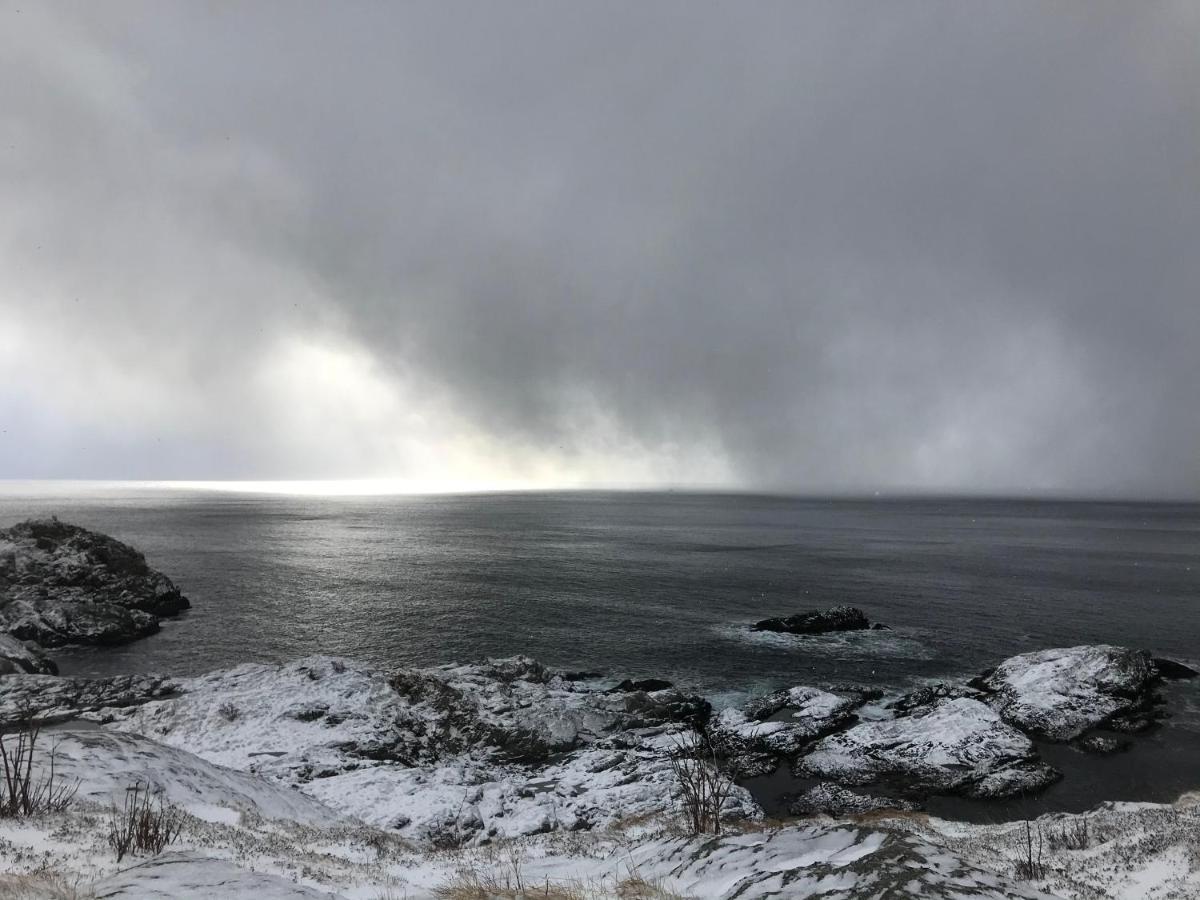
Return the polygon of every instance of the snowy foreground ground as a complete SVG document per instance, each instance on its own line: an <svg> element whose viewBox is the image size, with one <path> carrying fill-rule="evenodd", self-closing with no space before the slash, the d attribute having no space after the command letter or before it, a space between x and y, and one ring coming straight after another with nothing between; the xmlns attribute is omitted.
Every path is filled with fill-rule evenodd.
<svg viewBox="0 0 1200 900"><path fill-rule="evenodd" d="M69 810L29 820L0 820L0 897L271 898L675 897L954 898L1200 898L1200 796L1184 796L1176 804L1107 804L1081 816L1046 816L1031 825L1045 871L1021 879L1027 836L1026 823L980 826L936 820L917 812L768 823L746 791L735 790L726 805L727 834L703 839L682 834L670 756L697 713L691 698L670 690L608 691L553 675L525 658L384 675L354 662L315 656L283 667L252 665L176 682L135 677L87 684L44 674L13 674L0 679L0 717L11 726L19 712L52 723L38 745L53 752L57 776L80 786ZM747 743L747 754L780 742L844 785L864 784L863 758L880 759L877 740L905 741L885 759L887 774L915 771L945 787L944 769L973 793L1042 772L1007 722L1033 717L1042 731L1057 707L1070 711L1072 735L1096 709L1110 717L1121 710L1075 678L1069 691L1034 698L1020 686L1031 666L1077 670L1119 657L1106 648L1025 659L1021 671L997 670L1015 688L994 694L1008 718L973 696L931 696L917 716L900 710L892 720L843 721L847 702L810 689L793 689L785 699L803 713L783 735L776 722L757 730L743 715L715 720ZM183 837L162 855L116 861L107 843L109 810L139 782L187 813ZM933 741L921 723L938 723L938 742Z"/></svg>

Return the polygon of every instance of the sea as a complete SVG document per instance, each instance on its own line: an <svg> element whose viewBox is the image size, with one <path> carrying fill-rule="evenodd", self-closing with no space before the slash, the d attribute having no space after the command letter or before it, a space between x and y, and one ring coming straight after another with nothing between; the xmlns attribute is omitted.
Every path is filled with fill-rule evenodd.
<svg viewBox="0 0 1200 900"><path fill-rule="evenodd" d="M0 487L0 528L30 517L51 516L105 532L138 548L190 598L192 609L149 638L117 648L63 648L53 653L64 673L95 676L142 671L186 675L247 662L279 662L315 653L360 658L387 668L526 654L556 668L625 677L663 677L724 706L772 689L800 684L871 686L895 693L942 680L969 677L1016 653L1042 648L1104 642L1136 647L1200 668L1200 504L965 497L820 498L730 493L650 492L533 492L443 495L315 496L117 484L57 485L9 482ZM975 819L1005 818L1056 809L1080 810L1103 800L1169 800L1200 787L1200 679L1166 685L1168 722L1123 753L1103 758L1049 746L1045 755L1069 776L1038 797L982 805L948 800L933 810ZM756 619L842 604L855 605L891 630L802 637L751 631ZM751 786L770 809L794 786L785 770Z"/></svg>

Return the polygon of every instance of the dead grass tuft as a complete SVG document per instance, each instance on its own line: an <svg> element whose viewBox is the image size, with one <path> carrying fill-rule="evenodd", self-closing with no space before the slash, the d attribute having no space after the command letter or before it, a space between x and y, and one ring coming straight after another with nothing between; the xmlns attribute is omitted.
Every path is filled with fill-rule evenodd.
<svg viewBox="0 0 1200 900"><path fill-rule="evenodd" d="M7 874L0 875L0 900L90 900L95 896L91 890L72 885L57 876L47 873L39 873L27 875Z"/></svg>

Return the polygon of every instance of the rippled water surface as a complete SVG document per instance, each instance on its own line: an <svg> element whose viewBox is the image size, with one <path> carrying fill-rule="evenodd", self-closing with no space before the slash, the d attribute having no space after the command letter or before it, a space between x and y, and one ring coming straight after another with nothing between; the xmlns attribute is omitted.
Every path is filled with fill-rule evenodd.
<svg viewBox="0 0 1200 900"><path fill-rule="evenodd" d="M666 675L709 690L728 691L815 677L893 683L974 671L1006 655L1037 647L1107 641L1147 647L1157 654L1195 660L1200 632L1200 505L956 500L825 501L754 496L653 493L584 493L422 497L318 498L142 490L50 496L0 494L0 525L49 513L111 534L139 548L189 595L195 608L156 636L120 649L64 654L71 670L90 673L150 669L186 673L248 660L281 660L312 652L344 654L387 664L428 663L523 652L557 665L641 675ZM840 603L857 605L896 630L807 638L751 633L745 626L758 618Z"/></svg>

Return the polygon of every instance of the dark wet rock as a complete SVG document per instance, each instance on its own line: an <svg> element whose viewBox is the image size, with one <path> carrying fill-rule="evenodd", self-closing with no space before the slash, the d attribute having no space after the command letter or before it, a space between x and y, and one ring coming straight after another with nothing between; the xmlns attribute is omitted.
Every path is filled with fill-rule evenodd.
<svg viewBox="0 0 1200 900"><path fill-rule="evenodd" d="M86 529L52 519L25 522L0 531L0 630L22 640L33 640L49 648L70 643L117 645L157 632L160 617L175 615L190 605L170 579L148 566L143 555L122 542Z"/></svg>
<svg viewBox="0 0 1200 900"><path fill-rule="evenodd" d="M616 693L640 691L647 692L654 692L673 688L673 683L664 679L650 678L641 680L635 680L625 679L606 693Z"/></svg>
<svg viewBox="0 0 1200 900"><path fill-rule="evenodd" d="M675 723L688 725L702 731L712 716L712 707L708 701L696 695L689 695L674 689L653 692L637 691L624 694L624 714L619 721L619 728L635 728Z"/></svg>
<svg viewBox="0 0 1200 900"><path fill-rule="evenodd" d="M57 674L58 670L57 665L43 653L39 645L32 641L22 641L8 634L0 633L0 675L19 673L34 674Z"/></svg>
<svg viewBox="0 0 1200 900"><path fill-rule="evenodd" d="M1005 721L1033 735L1055 741L1070 741L1097 727L1111 727L1121 731L1126 727L1140 727L1140 720L1153 718L1155 670L1147 652L1108 645L1086 645L1025 653L1006 660L994 669L973 681L972 686L988 694L987 701Z"/></svg>
<svg viewBox="0 0 1200 900"><path fill-rule="evenodd" d="M778 632L796 634L816 634L860 630L865 630L872 627L866 616L860 609L849 606L839 606L830 609L805 612L785 617L769 618L755 623L751 630Z"/></svg>
<svg viewBox="0 0 1200 900"><path fill-rule="evenodd" d="M957 794L976 797L1000 797L1039 791L1060 776L1040 759L1029 737L1002 721L996 711L975 699L965 698L942 699L934 705L891 720L864 722L819 740L797 763L797 773L850 786L880 785L912 798L936 794Z"/></svg>
<svg viewBox="0 0 1200 900"><path fill-rule="evenodd" d="M741 709L747 719L764 720L784 710L793 712L792 718L827 722L831 725L839 724L847 719L851 711L863 701L863 694L857 693L848 696L843 693L836 693L809 686L798 686L777 691L749 700Z"/></svg>
<svg viewBox="0 0 1200 900"><path fill-rule="evenodd" d="M766 759L792 758L816 739L835 731L853 719L853 711L860 703L859 698L842 696L809 686L798 686L753 699L740 709L726 708L710 721L707 731L710 739L741 775L766 774L775 769L776 763L767 764Z"/></svg>
<svg viewBox="0 0 1200 900"><path fill-rule="evenodd" d="M887 708L897 715L905 715L931 707L946 699L966 698L979 700L987 697L984 693L965 684L953 683L937 683L916 689L887 704Z"/></svg>
<svg viewBox="0 0 1200 900"><path fill-rule="evenodd" d="M890 810L901 811L914 811L921 808L920 804L909 800L879 796L856 792L835 784L821 783L790 799L787 806L789 814L798 816L825 815L839 816L856 815Z"/></svg>
<svg viewBox="0 0 1200 900"><path fill-rule="evenodd" d="M1155 670L1160 677L1171 680L1191 679L1200 675L1198 671L1184 664L1164 658L1154 658L1152 662Z"/></svg>
<svg viewBox="0 0 1200 900"><path fill-rule="evenodd" d="M1127 750L1131 747L1131 741L1103 735L1092 734L1080 738L1073 742L1074 746L1085 752L1098 755L1109 755Z"/></svg>
<svg viewBox="0 0 1200 900"><path fill-rule="evenodd" d="M176 692L177 684L167 677L150 675L125 675L96 679L60 677L50 675L14 674L0 679L0 728L13 726L31 720L46 724L68 721L82 717L104 720L103 711L130 707L171 696Z"/></svg>
<svg viewBox="0 0 1200 900"><path fill-rule="evenodd" d="M1105 728L1125 734L1137 734L1151 730L1159 724L1159 715L1154 711L1142 711L1127 715L1116 716L1104 722Z"/></svg>
<svg viewBox="0 0 1200 900"><path fill-rule="evenodd" d="M569 682L584 681L590 681L600 679L604 677L604 673L588 671L569 671L560 673L560 677L564 680Z"/></svg>

